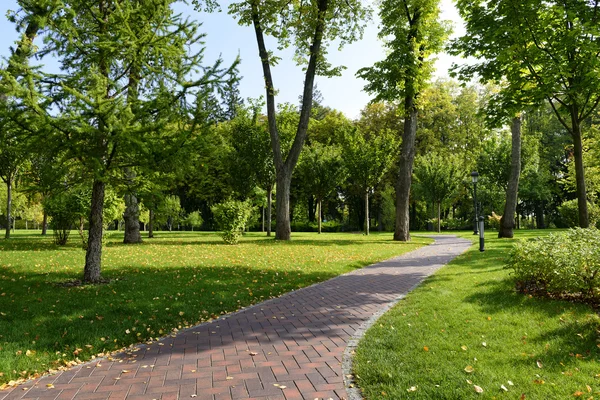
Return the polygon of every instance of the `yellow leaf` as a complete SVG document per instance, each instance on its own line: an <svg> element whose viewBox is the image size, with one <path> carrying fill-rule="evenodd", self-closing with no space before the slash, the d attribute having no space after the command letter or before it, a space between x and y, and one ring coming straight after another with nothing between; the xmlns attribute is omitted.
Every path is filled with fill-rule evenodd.
<svg viewBox="0 0 600 400"><path fill-rule="evenodd" d="M465 367L464 370L465 372L470 373L474 372L474 368L471 366L469 365Z"/></svg>
<svg viewBox="0 0 600 400"><path fill-rule="evenodd" d="M409 388L406 390L409 392L414 392L418 389L417 388L416 386L413 386Z"/></svg>
<svg viewBox="0 0 600 400"><path fill-rule="evenodd" d="M573 393L574 398L575 397L579 397L583 395L584 393L581 391L577 391Z"/></svg>
<svg viewBox="0 0 600 400"><path fill-rule="evenodd" d="M423 350L427 352L429 351L429 348L426 346L425 347L424 345Z"/></svg>
<svg viewBox="0 0 600 400"><path fill-rule="evenodd" d="M54 385L52 384L46 384L46 387L49 388L54 388Z"/></svg>
<svg viewBox="0 0 600 400"><path fill-rule="evenodd" d="M461 349L464 351L468 350L467 349L467 346L463 345L462 347L461 345Z"/></svg>
<svg viewBox="0 0 600 400"><path fill-rule="evenodd" d="M592 388L588 385L586 385L586 386L588 393L591 393L592 392Z"/></svg>
<svg viewBox="0 0 600 400"><path fill-rule="evenodd" d="M474 385L474 388L475 392L479 393L483 393L484 390L480 386Z"/></svg>
<svg viewBox="0 0 600 400"><path fill-rule="evenodd" d="M545 381L541 379L537 379L533 381L533 383L538 384L544 384L545 382Z"/></svg>

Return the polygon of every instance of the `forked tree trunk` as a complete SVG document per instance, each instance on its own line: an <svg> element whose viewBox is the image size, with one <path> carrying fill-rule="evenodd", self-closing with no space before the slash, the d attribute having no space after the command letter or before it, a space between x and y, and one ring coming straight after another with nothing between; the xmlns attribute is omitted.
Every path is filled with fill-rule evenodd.
<svg viewBox="0 0 600 400"><path fill-rule="evenodd" d="M91 203L91 209L89 221L89 229L88 244L86 254L86 260L84 270L84 282L91 283L97 283L101 281L101 266L102 246L103 224L103 213L105 190L105 183L96 179L93 184Z"/></svg>
<svg viewBox="0 0 600 400"><path fill-rule="evenodd" d="M589 223L586 187L584 170L581 126L577 118L572 118L572 126L573 128L572 135L574 143L574 152L576 187L578 206L578 212L579 226L582 228L589 228Z"/></svg>
<svg viewBox="0 0 600 400"><path fill-rule="evenodd" d="M273 185L270 185L268 189L267 190L267 236L271 236L272 224L272 197Z"/></svg>
<svg viewBox="0 0 600 400"><path fill-rule="evenodd" d="M520 115L513 118L511 126L512 147L511 148L511 167L509 180L506 195L506 199L504 212L501 218L498 236L500 238L513 238L514 234L513 230L515 223L515 215L518 197L518 189L521 166L521 117Z"/></svg>
<svg viewBox="0 0 600 400"><path fill-rule="evenodd" d="M311 51L305 75L300 115L295 137L288 153L285 158L282 152L280 139L276 119L275 89L272 78L270 54L266 48L258 0L251 0L251 17L255 31L265 84L267 107L267 116L276 173L277 192L276 197L276 230L275 239L280 240L291 240L290 212L290 201L289 197L292 173L298 161L303 146L306 139L313 99L314 82L317 69L318 60L321 54L321 44L324 36L326 24L325 16L329 8L329 0L316 0L318 11L318 19L316 23L310 46Z"/></svg>
<svg viewBox="0 0 600 400"><path fill-rule="evenodd" d="M150 208L149 211L148 231L148 238L153 238L154 236L154 212L153 208Z"/></svg>
<svg viewBox="0 0 600 400"><path fill-rule="evenodd" d="M370 231L369 220L370 220L369 213L369 193L368 189L367 189L364 195L365 205L365 214L364 231L365 235L369 235Z"/></svg>
<svg viewBox="0 0 600 400"><path fill-rule="evenodd" d="M11 225L11 220L12 198L12 177L10 174L7 178L6 184L7 188L7 195L6 212L7 222L5 235L5 239L9 239L10 237Z"/></svg>
<svg viewBox="0 0 600 400"><path fill-rule="evenodd" d="M410 193L412 178L412 173L415 151L415 142L417 126L417 111L414 102L414 97L410 95L405 97L405 109L406 114L402 136L401 151L399 162L399 171L396 186L396 223L394 235L394 240L399 241L410 241L409 227L410 221L409 209L410 201Z"/></svg>
<svg viewBox="0 0 600 400"><path fill-rule="evenodd" d="M45 209L43 212L42 230L41 235L43 236L47 235L48 217L47 211Z"/></svg>
<svg viewBox="0 0 600 400"><path fill-rule="evenodd" d="M319 197L317 200L317 213L318 229L318 233L321 234L322 230L322 201Z"/></svg>

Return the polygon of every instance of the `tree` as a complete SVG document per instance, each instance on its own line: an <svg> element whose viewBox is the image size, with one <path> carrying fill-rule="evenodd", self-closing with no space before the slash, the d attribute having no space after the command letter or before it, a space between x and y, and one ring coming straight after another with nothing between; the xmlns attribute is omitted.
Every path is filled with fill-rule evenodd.
<svg viewBox="0 0 600 400"><path fill-rule="evenodd" d="M185 220L185 224L191 227L192 232L193 231L195 226L198 227L202 225L203 221L201 216L199 212L197 211L193 211L186 216Z"/></svg>
<svg viewBox="0 0 600 400"><path fill-rule="evenodd" d="M346 174L346 170L342 161L340 148L336 146L325 146L316 142L306 149L301 158L298 170L299 175L301 175L308 186L308 190L316 197L318 233L320 234L322 229L322 219L323 213L322 206L323 200L333 192L341 183L344 179Z"/></svg>
<svg viewBox="0 0 600 400"><path fill-rule="evenodd" d="M220 59L213 66L203 68L204 74L195 79L191 77L201 65L203 52L188 54L188 47L200 40L197 24L183 20L171 10L172 0L121 2L117 4L106 0L91 2L79 0L68 0L47 19L47 40L39 55L58 54L62 73L31 75L37 86L31 85L27 89L38 87L45 97L37 100L33 91L23 101L37 112L54 131L52 136L38 136L38 140L65 150L65 157L79 160L83 171L93 182L89 223L89 235L83 281L90 283L100 282L104 199L106 186L120 170L140 164L155 147L166 148L166 152L180 148L190 134L206 123L199 110L203 100L233 69L221 67ZM131 88L140 88L139 99L128 95ZM167 128L174 125L178 127L170 137Z"/></svg>
<svg viewBox="0 0 600 400"><path fill-rule="evenodd" d="M417 127L418 97L431 74L433 62L431 56L440 51L449 32L447 25L439 20L439 0L383 0L380 5L381 29L378 36L385 41L385 46L389 51L386 59L378 62L372 67L359 70L358 75L370 82L365 88L368 92L376 94L376 100L396 101L403 98L403 110L404 124L398 165L399 169L396 185L396 223L394 240L405 241L410 240L409 227L409 211L410 191L415 150L415 140Z"/></svg>
<svg viewBox="0 0 600 400"><path fill-rule="evenodd" d="M168 195L162 201L158 207L157 211L158 217L158 221L167 225L167 230L172 231L173 224L178 222L181 217L182 210L179 197L178 196Z"/></svg>
<svg viewBox="0 0 600 400"><path fill-rule="evenodd" d="M316 75L331 76L340 75L340 67L332 67L326 60L328 41L338 40L342 45L357 40L362 34L363 22L369 15L369 11L357 0L319 0L307 2L292 2L285 0L247 0L234 3L229 6L229 12L236 17L241 25L253 25L256 37L265 83L267 105L268 125L276 172L276 240L290 240L291 236L289 199L292 174L297 163L306 137L313 103L314 83ZM305 65L305 76L300 116L292 146L287 153L283 151L276 118L275 89L271 68L277 61L277 57L266 47L265 34L273 36L281 49L293 44L295 48L295 58L299 65Z"/></svg>
<svg viewBox="0 0 600 400"><path fill-rule="evenodd" d="M424 199L433 205L436 213L437 221L437 231L441 232L441 209L442 205L455 194L465 175L461 169L457 158L451 154L429 153L430 154L418 156L415 162L415 169L414 173L416 182L416 192L420 193Z"/></svg>
<svg viewBox="0 0 600 400"><path fill-rule="evenodd" d="M466 34L453 43L454 51L481 59L479 63L460 67L461 74L468 77L477 74L485 80L499 81L505 79L507 84L506 95L515 104L535 104L545 100L549 103L560 122L570 134L573 139L580 227L589 226L587 211L587 198L582 151L582 123L597 107L600 100L600 61L597 55L600 51L599 31L600 21L599 5L597 1L574 0L556 1L532 0L504 0L493 2L478 0L458 0L457 6L466 23Z"/></svg>
<svg viewBox="0 0 600 400"><path fill-rule="evenodd" d="M356 129L347 132L344 139L343 146L343 155L344 163L348 171L349 179L359 190L364 197L365 215L364 231L367 236L369 233L369 195L380 182L392 164L394 156L397 151L397 142L395 136L391 130L385 128L380 131L373 132Z"/></svg>

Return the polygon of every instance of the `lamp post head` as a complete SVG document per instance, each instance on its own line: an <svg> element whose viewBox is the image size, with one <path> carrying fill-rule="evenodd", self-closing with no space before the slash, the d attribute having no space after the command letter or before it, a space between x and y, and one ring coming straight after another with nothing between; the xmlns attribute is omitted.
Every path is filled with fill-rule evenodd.
<svg viewBox="0 0 600 400"><path fill-rule="evenodd" d="M473 171L471 174L472 181L473 183L477 183L479 174L478 173L477 171Z"/></svg>

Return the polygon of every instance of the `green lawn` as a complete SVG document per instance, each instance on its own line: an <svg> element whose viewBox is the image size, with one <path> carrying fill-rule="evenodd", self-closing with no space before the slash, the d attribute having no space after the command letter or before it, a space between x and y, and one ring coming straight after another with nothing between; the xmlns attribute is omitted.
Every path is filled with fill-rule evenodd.
<svg viewBox="0 0 600 400"><path fill-rule="evenodd" d="M71 245L64 247L54 246L51 235L44 239L35 231L18 231L10 240L0 240L0 384L62 367L77 359L83 361L99 354L168 334L174 329L180 329L290 291L414 249L428 243L430 239L416 238L409 244L393 242L390 233L365 236L358 234L334 234L294 233L292 243L277 242L259 233L252 233L243 237L237 246L225 245L216 233L159 233L156 238L135 246L121 244L122 234L111 234L103 253L103 275L112 283L97 286L63 287L60 283L78 278L82 275L85 254L76 233L72 235Z"/></svg>
<svg viewBox="0 0 600 400"><path fill-rule="evenodd" d="M367 399L535 399L600 398L600 383L599 318L595 311L586 305L530 297L516 292L508 270L504 269L504 260L514 240L496 239L492 231L486 238L486 251L481 254L476 246L428 279L385 315L369 330L357 349L354 366L357 382ZM545 231L517 232L517 238L534 237ZM477 394L475 385L484 390ZM475 238L468 234L462 234L466 238Z"/></svg>

